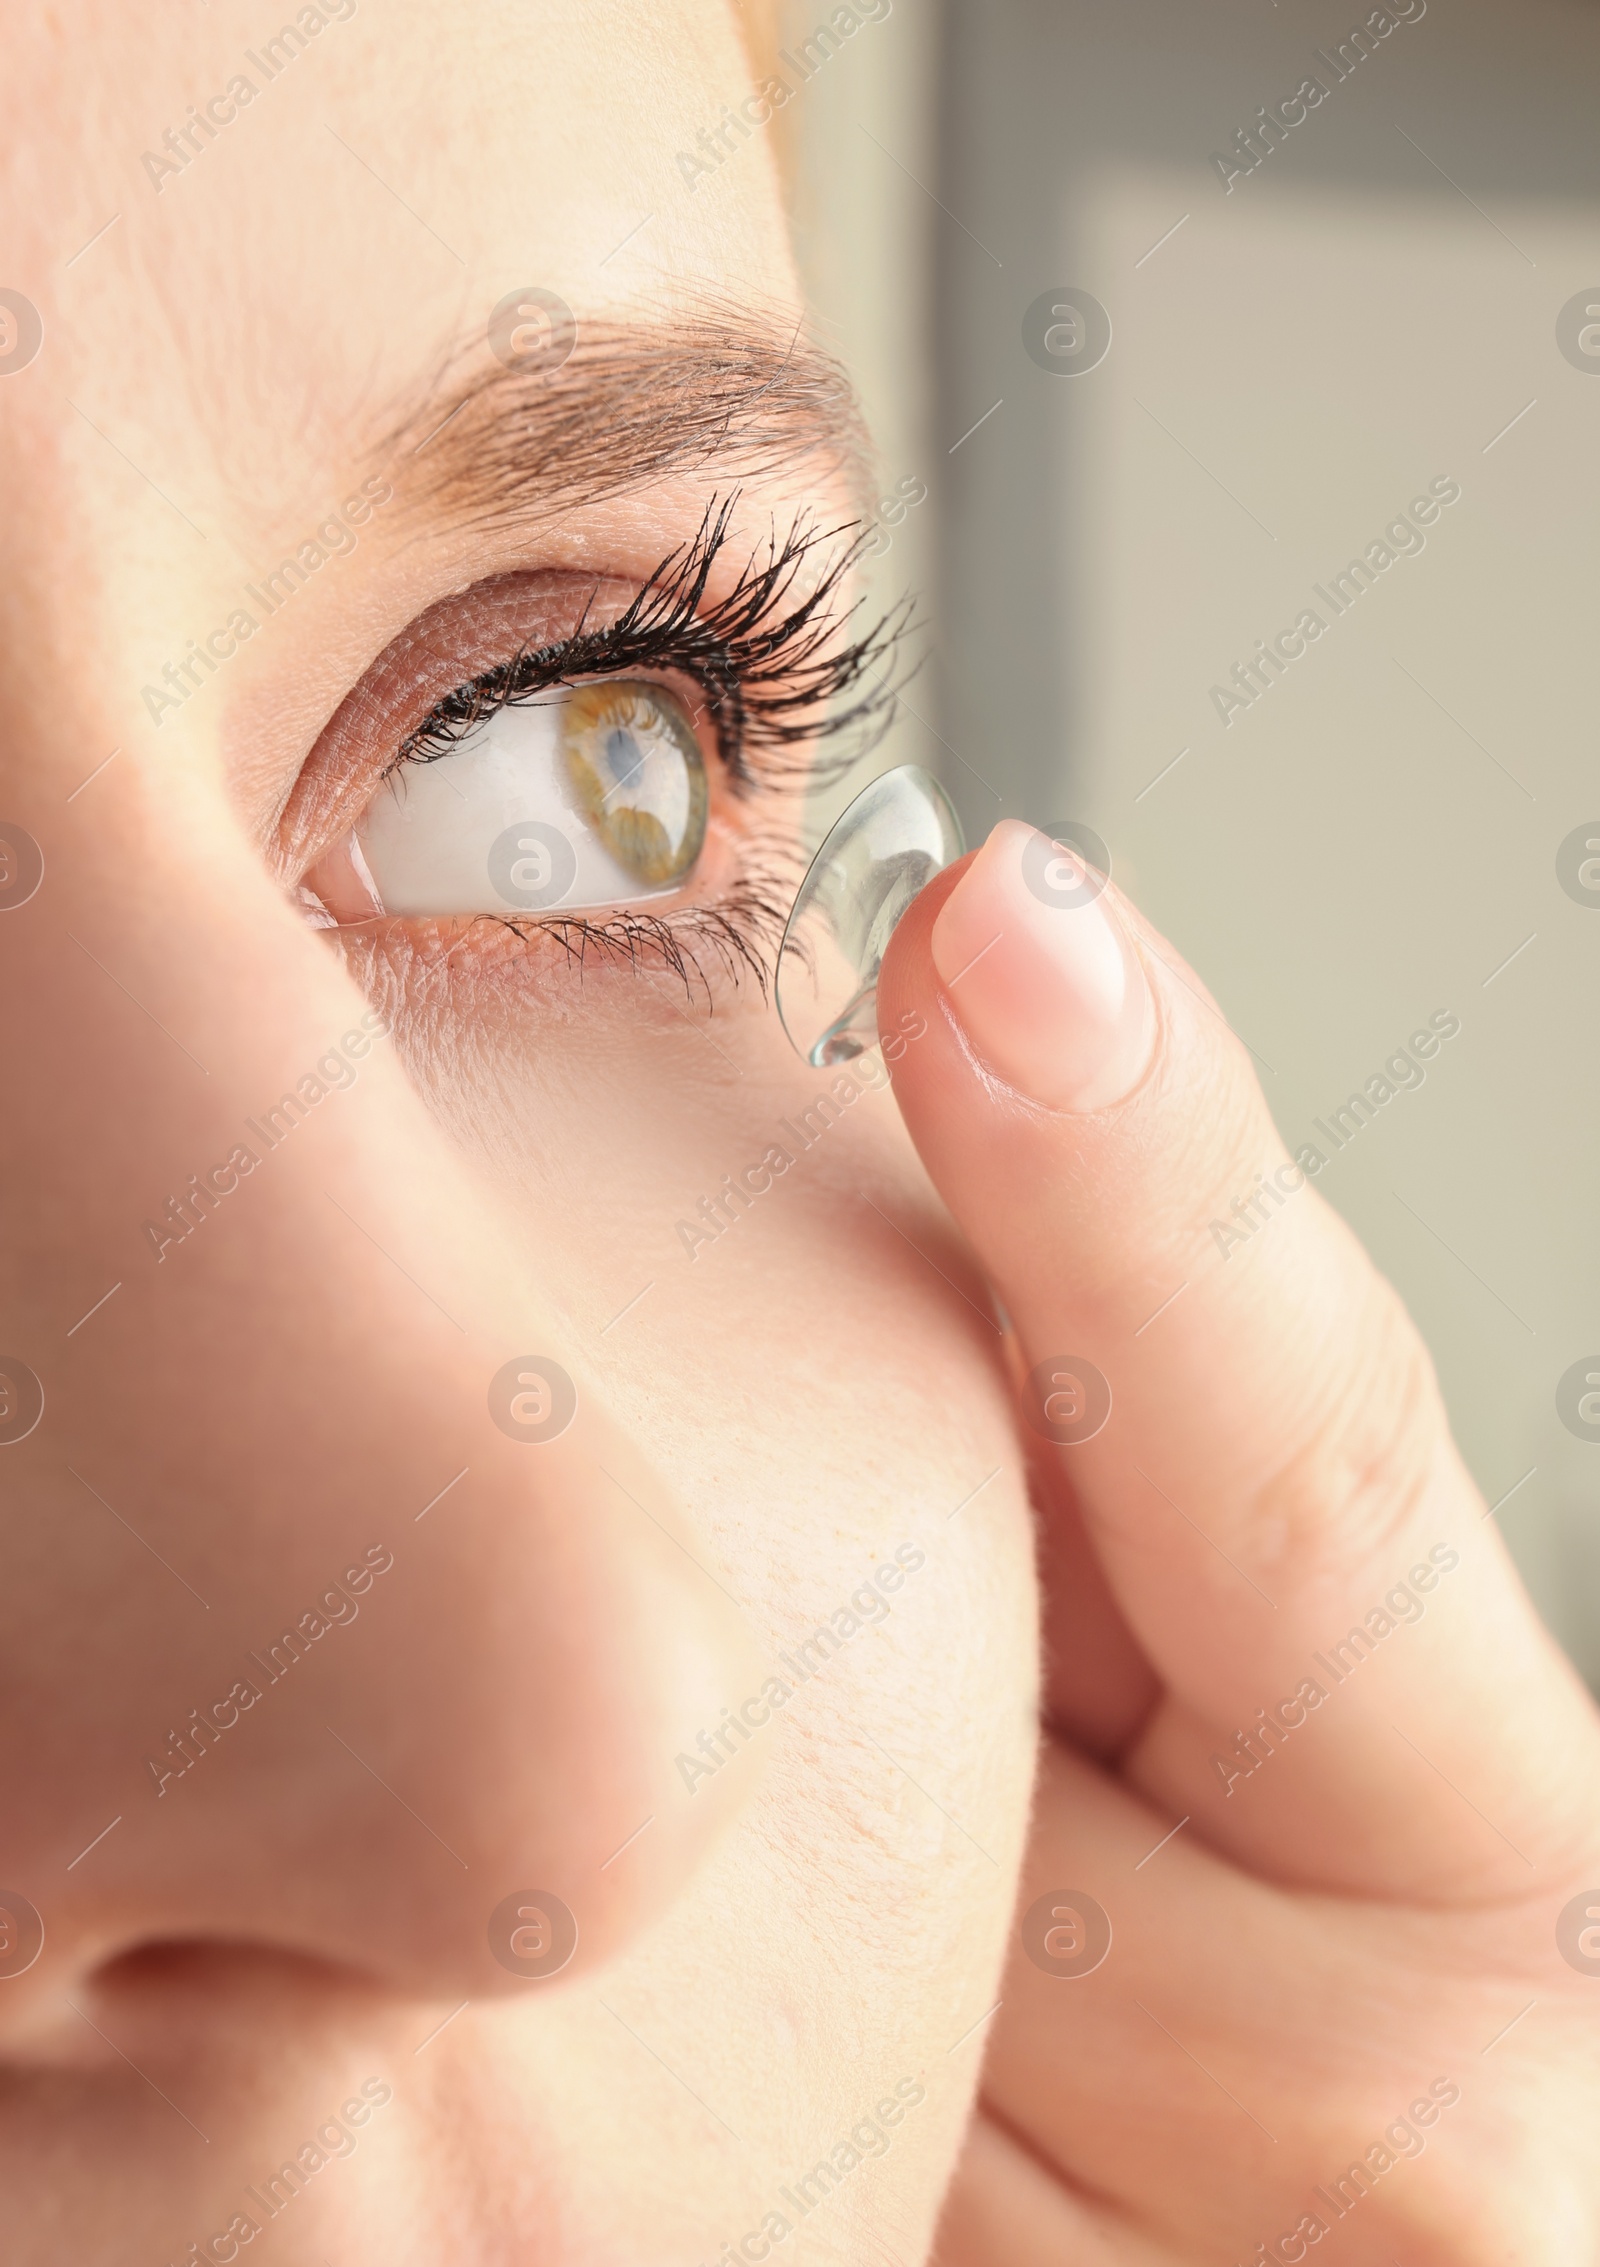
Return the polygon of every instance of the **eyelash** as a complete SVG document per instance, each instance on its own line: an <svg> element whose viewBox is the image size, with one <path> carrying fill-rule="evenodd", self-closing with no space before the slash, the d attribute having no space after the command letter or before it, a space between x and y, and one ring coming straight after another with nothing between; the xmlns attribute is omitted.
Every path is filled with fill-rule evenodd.
<svg viewBox="0 0 1600 2267"><path fill-rule="evenodd" d="M853 741L829 766L835 775L864 755L892 722L898 689L887 674L910 622L911 604L905 600L860 638L832 652L836 601L869 536L862 530L837 554L810 590L795 596L796 580L812 552L850 532L848 528L824 531L798 519L780 544L774 530L764 562L752 554L730 592L709 606L702 604L712 568L729 541L737 493L711 503L694 538L664 558L615 622L591 632L582 626L559 643L522 652L446 695L404 743L391 765L439 760L485 717L555 687L600 675L633 673L648 667L675 670L698 684L715 721L720 755L734 785L742 790L815 777L812 764L785 756L797 743L819 739ZM843 709L833 705L865 684L867 689Z"/></svg>
<svg viewBox="0 0 1600 2267"><path fill-rule="evenodd" d="M864 529L844 545L809 589L797 593L796 582L812 552L851 533L849 527L824 530L798 518L780 543L775 529L763 559L753 552L731 590L707 607L702 603L713 566L729 541L738 492L712 501L694 538L665 557L614 622L517 655L450 692L406 739L385 772L390 777L406 763L440 761L489 716L580 680L653 669L677 672L699 686L711 714L723 767L736 794L823 784L847 771L879 741L894 719L899 687L892 668L912 620L912 602L904 600L857 639L836 647L836 602L870 535ZM753 975L765 995L787 912L779 873L749 873L720 903L657 916L625 911L598 923L575 916L503 923L521 937L533 930L551 933L581 970L591 950L637 969L648 958L671 970L691 993L696 980L711 1000L708 961L734 980ZM823 765L794 752L802 743L831 743L835 751Z"/></svg>

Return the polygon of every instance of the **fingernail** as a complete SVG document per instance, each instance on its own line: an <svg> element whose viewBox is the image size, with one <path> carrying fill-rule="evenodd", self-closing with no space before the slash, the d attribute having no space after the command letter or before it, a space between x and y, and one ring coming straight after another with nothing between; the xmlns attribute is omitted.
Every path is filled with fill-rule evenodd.
<svg viewBox="0 0 1600 2267"><path fill-rule="evenodd" d="M937 916L931 934L931 954L952 1009L976 1052L1006 1083L1047 1106L1080 1112L1106 1108L1132 1090L1148 1063L1155 1033L1154 1005L1139 956L1104 894L1103 879L1076 854L1016 820L997 824Z"/></svg>

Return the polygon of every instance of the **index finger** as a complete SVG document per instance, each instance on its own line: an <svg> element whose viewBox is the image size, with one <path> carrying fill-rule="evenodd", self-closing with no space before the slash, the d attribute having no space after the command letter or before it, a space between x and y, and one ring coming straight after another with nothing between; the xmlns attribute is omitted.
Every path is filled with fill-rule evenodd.
<svg viewBox="0 0 1600 2267"><path fill-rule="evenodd" d="M976 856L931 884L895 933L878 991L883 1028L912 1011L929 1027L896 1065L895 1092L929 1171L997 1286L1027 1353L1023 1413L1082 1510L1120 1606L1164 1686L1125 1766L1134 1783L1244 1861L1279 1878L1447 1900L1519 1888L1585 1830L1600 1766L1593 1706L1531 1611L1450 1438L1428 1356L1398 1299L1315 1188L1316 1152L1289 1159L1242 1048L1194 976L1103 882L1018 822L1002 822Z"/></svg>

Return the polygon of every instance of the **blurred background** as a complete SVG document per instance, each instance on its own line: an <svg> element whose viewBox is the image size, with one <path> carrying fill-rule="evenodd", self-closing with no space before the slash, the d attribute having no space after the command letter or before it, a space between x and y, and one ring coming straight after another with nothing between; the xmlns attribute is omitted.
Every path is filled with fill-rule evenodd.
<svg viewBox="0 0 1600 2267"><path fill-rule="evenodd" d="M1593 1685L1600 1684L1600 1426L1580 1405L1590 1367L1600 1388L1600 1213L1591 1158L1600 1130L1600 764L1591 705L1600 487L1600 8L1591 0L1405 0L1407 15L1330 0L1125 0L1116 9L1064 0L780 0L764 38L789 54L798 91L778 120L813 320L855 375L877 446L884 545L871 570L877 599L919 593L927 660L889 745L861 773L915 759L946 781L973 841L1001 814L1094 828L1125 885L1204 975L1254 1056L1285 1141L1306 1142L1434 1013L1459 1019L1460 1032L1331 1159L1318 1181L1400 1289L1432 1347L1462 1448L1547 1618ZM1245 702L1234 670L1311 608L1328 629ZM1384 565L1370 549L1431 483L1460 488L1415 547ZM1371 584L1339 614L1315 587L1372 557Z"/></svg>

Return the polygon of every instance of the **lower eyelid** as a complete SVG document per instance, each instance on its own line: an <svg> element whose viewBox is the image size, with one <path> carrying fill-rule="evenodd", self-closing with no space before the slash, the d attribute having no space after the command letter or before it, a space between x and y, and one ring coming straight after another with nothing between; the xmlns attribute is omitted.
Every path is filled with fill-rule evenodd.
<svg viewBox="0 0 1600 2267"><path fill-rule="evenodd" d="M331 931L355 981L376 1005L395 1016L405 1009L450 1018L483 1016L492 1002L500 1012L536 1014L543 1003L578 997L598 978L647 979L643 996L671 1020L685 1007L713 1014L746 987L765 1002L794 887L740 879L725 894L662 913L629 910L601 919L573 916L523 922L493 915L451 920L387 920Z"/></svg>
<svg viewBox="0 0 1600 2267"><path fill-rule="evenodd" d="M424 1014L445 1030L460 1018L481 1024L509 1014L517 1024L549 1007L567 1015L610 983L646 979L639 1002L674 1028L677 1015L725 1012L743 992L756 1007L766 1001L788 912L807 861L796 805L755 824L733 824L726 814L714 814L703 860L690 888L661 910L645 905L601 915L426 917L385 916L327 932L356 983L386 1012Z"/></svg>

